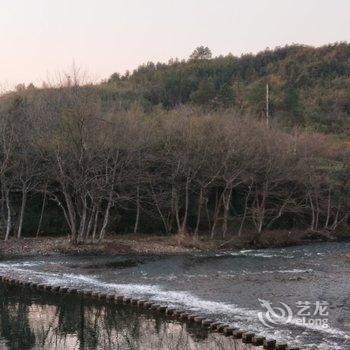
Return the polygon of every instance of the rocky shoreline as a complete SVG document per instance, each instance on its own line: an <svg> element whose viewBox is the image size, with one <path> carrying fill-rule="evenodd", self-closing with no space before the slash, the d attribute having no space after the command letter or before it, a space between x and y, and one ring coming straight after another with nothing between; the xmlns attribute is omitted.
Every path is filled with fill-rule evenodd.
<svg viewBox="0 0 350 350"><path fill-rule="evenodd" d="M11 239L8 242L0 241L0 260L23 257L60 255L64 254L69 255L120 255L129 254L158 255L181 254L200 252L215 252L228 250L277 248L309 244L319 242L350 240L350 234L346 235L342 235L326 232L288 231L269 231L258 236L251 234L247 234L241 237L234 236L230 239L212 240L204 236L199 238L188 235L158 236L134 235L110 236L103 241L98 243L87 242L87 243L74 245L70 243L67 237L52 237Z"/></svg>

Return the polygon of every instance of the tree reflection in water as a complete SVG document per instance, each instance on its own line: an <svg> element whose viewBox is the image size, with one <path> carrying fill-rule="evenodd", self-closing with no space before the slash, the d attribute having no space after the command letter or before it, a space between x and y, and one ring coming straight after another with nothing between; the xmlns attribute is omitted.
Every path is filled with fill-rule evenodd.
<svg viewBox="0 0 350 350"><path fill-rule="evenodd" d="M155 315L148 312L141 313L136 307L113 305L90 301L79 297L52 295L6 286L0 284L0 349L8 350L47 349L87 349L91 350L110 349L142 349L146 350L159 349L221 350L232 349L243 350L242 345L238 342L220 335L209 333L197 327L184 324L169 320L159 315Z"/></svg>

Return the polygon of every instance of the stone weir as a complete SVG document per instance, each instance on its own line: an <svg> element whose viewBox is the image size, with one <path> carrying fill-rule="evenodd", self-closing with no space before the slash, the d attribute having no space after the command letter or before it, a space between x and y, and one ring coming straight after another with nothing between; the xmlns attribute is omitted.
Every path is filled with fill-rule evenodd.
<svg viewBox="0 0 350 350"><path fill-rule="evenodd" d="M91 290L63 287L40 283L30 282L21 279L17 279L10 277L0 276L0 282L6 285L16 286L49 293L73 295L92 300L97 300L109 303L129 305L135 307L154 313L162 314L171 319L182 322L193 323L207 330L221 334L227 337L231 337L240 342L242 346L242 350L252 349L291 350L298 350L301 348L284 343L278 342L274 339L267 338L248 330L236 328L224 323L182 310L155 303L149 300L134 298L127 296L95 292Z"/></svg>

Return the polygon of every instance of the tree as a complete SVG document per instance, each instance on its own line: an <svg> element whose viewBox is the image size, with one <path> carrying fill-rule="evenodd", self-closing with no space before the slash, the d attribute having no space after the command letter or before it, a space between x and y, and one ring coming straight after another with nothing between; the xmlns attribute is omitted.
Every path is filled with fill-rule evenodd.
<svg viewBox="0 0 350 350"><path fill-rule="evenodd" d="M196 48L190 56L190 60L207 60L212 58L212 54L211 50L208 47L200 46Z"/></svg>
<svg viewBox="0 0 350 350"><path fill-rule="evenodd" d="M208 105L213 102L216 93L214 84L212 80L202 80L199 84L198 89L194 92L193 92L191 96L191 100L195 103L201 105Z"/></svg>

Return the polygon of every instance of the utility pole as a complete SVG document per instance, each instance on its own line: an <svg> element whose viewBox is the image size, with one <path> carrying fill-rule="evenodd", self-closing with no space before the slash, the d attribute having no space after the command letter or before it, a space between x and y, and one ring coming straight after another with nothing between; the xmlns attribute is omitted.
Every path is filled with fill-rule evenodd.
<svg viewBox="0 0 350 350"><path fill-rule="evenodd" d="M266 87L266 125L269 126L269 118L270 120L269 111L269 85L267 82Z"/></svg>

